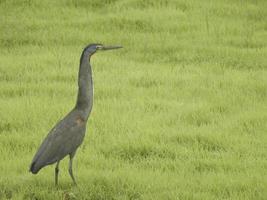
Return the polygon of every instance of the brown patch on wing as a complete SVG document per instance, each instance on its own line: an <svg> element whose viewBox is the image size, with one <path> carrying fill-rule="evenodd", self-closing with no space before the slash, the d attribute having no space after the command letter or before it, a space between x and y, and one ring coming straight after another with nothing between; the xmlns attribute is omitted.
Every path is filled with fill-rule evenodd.
<svg viewBox="0 0 267 200"><path fill-rule="evenodd" d="M77 122L75 123L79 126L82 126L80 125L84 124L85 120L84 122L84 118L83 120L80 116L78 116L75 121Z"/></svg>

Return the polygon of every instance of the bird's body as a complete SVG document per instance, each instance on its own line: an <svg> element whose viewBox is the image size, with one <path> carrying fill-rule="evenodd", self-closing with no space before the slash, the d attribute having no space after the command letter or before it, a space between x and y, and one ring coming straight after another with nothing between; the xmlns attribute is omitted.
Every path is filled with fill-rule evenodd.
<svg viewBox="0 0 267 200"><path fill-rule="evenodd" d="M68 155L70 156L69 168L69 172L72 179L74 183L76 183L72 171L72 161L77 149L81 144L84 138L86 130L86 124L92 109L93 103L93 87L92 72L90 62L90 57L98 50L106 50L111 49L122 48L117 46L111 47L105 47L99 44L91 44L86 47L81 55L78 82L79 87L77 100L76 105L73 110L66 115L61 121L59 121L49 133L42 143L34 157L30 166L30 170L33 174L37 174L39 170L48 165L52 164L57 163L55 170L55 179L56 185L58 181L59 163L61 159Z"/></svg>
<svg viewBox="0 0 267 200"><path fill-rule="evenodd" d="M31 166L31 172L35 174L44 166L52 164L61 160L67 155L69 155L76 151L82 142L85 134L86 126L86 120L81 117L81 111L74 109L63 119L52 129L43 142L40 147L33 159Z"/></svg>

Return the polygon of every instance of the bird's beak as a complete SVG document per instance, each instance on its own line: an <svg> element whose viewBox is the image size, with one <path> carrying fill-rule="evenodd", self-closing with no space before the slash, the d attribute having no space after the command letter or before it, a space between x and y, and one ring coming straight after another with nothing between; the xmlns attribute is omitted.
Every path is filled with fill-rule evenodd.
<svg viewBox="0 0 267 200"><path fill-rule="evenodd" d="M110 50L122 48L122 46L102 46L102 47L98 49L100 50Z"/></svg>

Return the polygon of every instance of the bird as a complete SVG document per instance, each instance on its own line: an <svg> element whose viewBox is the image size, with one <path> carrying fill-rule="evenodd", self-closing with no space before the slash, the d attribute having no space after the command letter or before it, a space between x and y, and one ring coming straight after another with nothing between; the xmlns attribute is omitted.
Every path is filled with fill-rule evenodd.
<svg viewBox="0 0 267 200"><path fill-rule="evenodd" d="M90 62L90 59L92 55L101 50L110 50L122 48L122 46L105 46L101 44L89 44L83 49L80 59L80 63L78 77L78 93L76 103L73 109L61 120L53 127L41 144L39 148L34 156L30 165L29 170L31 173L36 174L44 167L56 163L55 170L55 185L58 185L59 163L64 157L69 156L69 166L68 171L71 178L75 186L77 184L73 172L72 166L74 157L78 148L83 142L86 130L86 125L89 117L92 110L93 104L93 87L92 70Z"/></svg>

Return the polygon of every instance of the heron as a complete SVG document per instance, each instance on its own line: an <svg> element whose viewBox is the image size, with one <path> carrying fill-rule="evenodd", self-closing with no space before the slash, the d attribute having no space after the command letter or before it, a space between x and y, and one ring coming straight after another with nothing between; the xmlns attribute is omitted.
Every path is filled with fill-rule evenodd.
<svg viewBox="0 0 267 200"><path fill-rule="evenodd" d="M86 129L86 125L92 109L93 105L93 88L92 69L90 63L90 59L93 54L100 50L110 50L122 48L122 46L105 46L101 44L91 44L86 46L82 52L80 59L80 63L78 77L78 92L76 104L74 108L61 120L53 127L41 144L39 148L34 156L30 166L29 172L36 174L44 167L56 163L55 170L55 185L58 185L59 163L65 156L69 156L69 166L68 171L71 178L75 186L77 184L74 176L72 167L73 159L79 146L82 144L85 135Z"/></svg>

